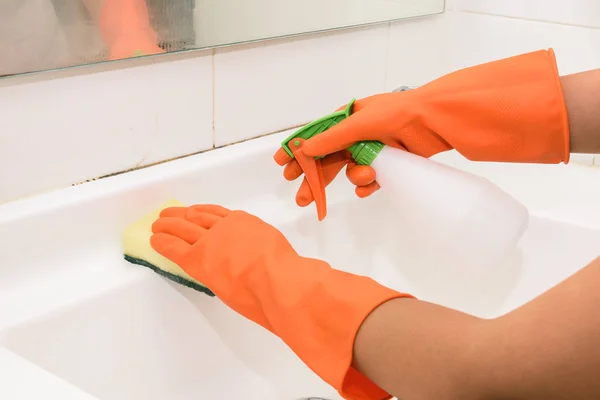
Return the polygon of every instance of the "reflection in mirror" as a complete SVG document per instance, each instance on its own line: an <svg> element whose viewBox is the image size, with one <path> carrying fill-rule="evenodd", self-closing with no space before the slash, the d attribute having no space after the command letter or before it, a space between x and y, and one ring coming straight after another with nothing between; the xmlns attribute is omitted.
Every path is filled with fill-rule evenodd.
<svg viewBox="0 0 600 400"><path fill-rule="evenodd" d="M190 48L194 44L193 23L193 0L0 0L0 75L7 75L138 56L147 55Z"/></svg>
<svg viewBox="0 0 600 400"><path fill-rule="evenodd" d="M439 12L443 10L444 0L0 0L0 76L17 74L168 52L210 47L316 31L359 25Z"/></svg>

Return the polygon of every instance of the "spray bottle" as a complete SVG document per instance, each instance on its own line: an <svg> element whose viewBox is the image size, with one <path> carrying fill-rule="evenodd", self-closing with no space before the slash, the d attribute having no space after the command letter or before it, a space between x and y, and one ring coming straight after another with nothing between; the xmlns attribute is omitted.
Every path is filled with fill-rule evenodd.
<svg viewBox="0 0 600 400"><path fill-rule="evenodd" d="M528 224L529 214L526 207L487 179L405 151L385 145L378 141L362 141L347 148L358 165L369 165L374 168L381 191L387 191L395 204L393 212L398 215L412 236L426 244L427 248L449 264L460 265L470 270L477 270L486 265L498 265L515 249ZM297 160L311 189L315 202L319 221L326 217L326 198L320 159L307 156L302 151L303 142L323 132L351 115L354 99L346 108L315 121L301 128L285 139L275 159L281 165L293 158Z"/></svg>

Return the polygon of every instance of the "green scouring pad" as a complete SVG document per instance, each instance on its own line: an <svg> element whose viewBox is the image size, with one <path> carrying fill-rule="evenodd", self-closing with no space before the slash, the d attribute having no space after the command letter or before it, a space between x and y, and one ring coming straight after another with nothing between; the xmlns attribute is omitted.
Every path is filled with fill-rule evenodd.
<svg viewBox="0 0 600 400"><path fill-rule="evenodd" d="M125 229L122 235L122 244L124 257L128 262L150 268L155 272L175 282L206 294L210 296L215 296L213 292L200 282L190 276L177 265L154 250L150 244L150 238L152 235L152 225L158 218L161 211L166 208L171 207L186 206L177 200L170 200L161 207L138 220Z"/></svg>

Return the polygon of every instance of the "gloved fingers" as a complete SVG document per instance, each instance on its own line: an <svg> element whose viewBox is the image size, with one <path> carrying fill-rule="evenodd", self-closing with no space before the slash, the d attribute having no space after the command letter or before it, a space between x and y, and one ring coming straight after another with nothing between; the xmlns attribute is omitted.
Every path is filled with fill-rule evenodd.
<svg viewBox="0 0 600 400"><path fill-rule="evenodd" d="M325 181L329 176L325 177L331 165L337 165L342 162L341 166L345 165L350 156L342 151L328 155L321 160L321 164L323 169ZM296 160L293 159L285 165L284 172L284 178L289 181L292 181L300 177L303 173L302 169ZM332 181L340 170L338 168L336 171L334 166L335 173L331 178ZM328 185L331 181L327 182Z"/></svg>
<svg viewBox="0 0 600 400"><path fill-rule="evenodd" d="M350 156L348 152L345 150L327 156L322 159L321 163L323 174L324 185L327 186L336 178L339 173L348 162ZM304 207L310 204L315 200L307 180L304 178L299 189L298 189L296 197L296 202L300 207Z"/></svg>
<svg viewBox="0 0 600 400"><path fill-rule="evenodd" d="M294 159L281 147L274 153L273 158L276 163L281 166L284 166Z"/></svg>
<svg viewBox="0 0 600 400"><path fill-rule="evenodd" d="M190 245L195 243L203 236L206 231L204 228L187 220L175 217L162 217L155 221L152 226L152 233L162 233L177 237L183 240Z"/></svg>
<svg viewBox="0 0 600 400"><path fill-rule="evenodd" d="M364 165L359 165L352 161L348 163L346 171L346 175L350 182L356 186L365 186L375 181L376 175L375 171L372 167Z"/></svg>
<svg viewBox="0 0 600 400"><path fill-rule="evenodd" d="M284 176L286 179L291 181L296 179L301 176L302 172L300 167L288 153L282 148L280 148L274 153L273 158L276 163L281 166L285 166L284 172ZM346 108L346 105L340 107L335 111L340 111ZM289 169L289 171L285 170Z"/></svg>
<svg viewBox="0 0 600 400"><path fill-rule="evenodd" d="M306 178L304 178L297 192L296 197L296 202L298 206L302 207L306 207L314 201L314 197L311 189Z"/></svg>
<svg viewBox="0 0 600 400"><path fill-rule="evenodd" d="M360 198L364 198L369 196L376 192L376 191L380 189L380 188L379 184L375 181L365 186L357 186L355 190L356 195Z"/></svg>
<svg viewBox="0 0 600 400"><path fill-rule="evenodd" d="M191 209L193 209L198 212L212 214L220 217L224 217L228 216L232 211L228 209L219 205L209 204L197 204L189 207Z"/></svg>
<svg viewBox="0 0 600 400"><path fill-rule="evenodd" d="M221 216L205 212L199 211L194 208L190 208L185 216L186 220L192 223L196 226L206 229L210 229L217 223L223 219Z"/></svg>
<svg viewBox="0 0 600 400"><path fill-rule="evenodd" d="M285 165L283 174L285 179L289 181L292 181L300 177L303 173L302 169L298 163L294 158L290 162Z"/></svg>
<svg viewBox="0 0 600 400"><path fill-rule="evenodd" d="M191 245L179 237L160 232L151 236L150 241L151 247L160 254L180 266L184 264L187 257L191 249Z"/></svg>
<svg viewBox="0 0 600 400"><path fill-rule="evenodd" d="M180 218L184 219L187 211L189 207L170 207L163 209L160 213L160 218L168 217L169 218Z"/></svg>
<svg viewBox="0 0 600 400"><path fill-rule="evenodd" d="M221 217L226 217L231 211L224 207L218 205L206 204L198 204L187 207L168 207L161 211L160 217L180 218L185 219L190 210L192 209L196 212L202 213L206 213Z"/></svg>
<svg viewBox="0 0 600 400"><path fill-rule="evenodd" d="M377 134L373 127L380 118L366 110L354 114L328 129L324 132L309 139L305 143L303 148L306 155L315 157L327 155L347 148L359 141L371 139Z"/></svg>

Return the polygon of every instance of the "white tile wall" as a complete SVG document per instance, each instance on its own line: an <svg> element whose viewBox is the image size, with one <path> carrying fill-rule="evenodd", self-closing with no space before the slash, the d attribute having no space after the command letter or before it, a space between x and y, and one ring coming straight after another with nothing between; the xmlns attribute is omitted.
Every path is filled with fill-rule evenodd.
<svg viewBox="0 0 600 400"><path fill-rule="evenodd" d="M522 53L551 47L555 49L560 72L566 74L600 67L600 29L580 27L487 15L474 14L458 12L454 17L454 45L452 57L454 68L459 68Z"/></svg>
<svg viewBox="0 0 600 400"><path fill-rule="evenodd" d="M594 0L451 0L452 12L452 70L521 53L551 47L555 49L560 73L565 74L600 68L600 1ZM600 156L588 155L573 155L571 159L573 163L600 166Z"/></svg>
<svg viewBox="0 0 600 400"><path fill-rule="evenodd" d="M452 28L453 14L445 13L425 18L413 19L395 22L390 26L385 90L390 91L400 86L419 86L450 71L452 37L448 34Z"/></svg>
<svg viewBox="0 0 600 400"><path fill-rule="evenodd" d="M600 2L596 0L452 0L457 10L513 17L523 19L553 22L578 26L600 27Z"/></svg>
<svg viewBox="0 0 600 400"><path fill-rule="evenodd" d="M595 162L596 156L592 154L572 154L570 160L571 163L575 163L577 164L591 166L595 165Z"/></svg>
<svg viewBox="0 0 600 400"><path fill-rule="evenodd" d="M400 85L420 85L449 71L449 51L447 35L443 35L448 26L448 14L442 14L427 17L399 21L388 24L312 36L217 50L215 57L215 141L218 146L281 130L304 123L333 111L354 97L358 98L384 91L389 91Z"/></svg>
<svg viewBox="0 0 600 400"><path fill-rule="evenodd" d="M267 42L217 50L215 56L215 114L214 118L215 142L218 146L281 130L304 123L327 114L356 97L362 97L384 90L385 82L387 41L389 26L385 24L348 31L331 32L319 35Z"/></svg>
<svg viewBox="0 0 600 400"><path fill-rule="evenodd" d="M179 156L290 128L332 111L352 98L390 90L400 85L419 85L455 69L528 51L551 47L555 48L562 74L600 67L600 3L596 0L447 0L448 13L375 26L228 48L211 53L192 53L129 61L132 68L112 70L110 66L96 67L104 70L89 75L87 69L69 71L49 80L43 76L0 81L0 202L24 196ZM575 161L590 164L590 156L576 156Z"/></svg>
<svg viewBox="0 0 600 400"><path fill-rule="evenodd" d="M193 58L178 56L171 62L157 61L134 67L86 74L73 70L67 71L70 76L47 80L40 77L30 82L28 77L7 79L0 89L0 202L55 188L210 148L212 144L212 65L210 53L196 53Z"/></svg>

